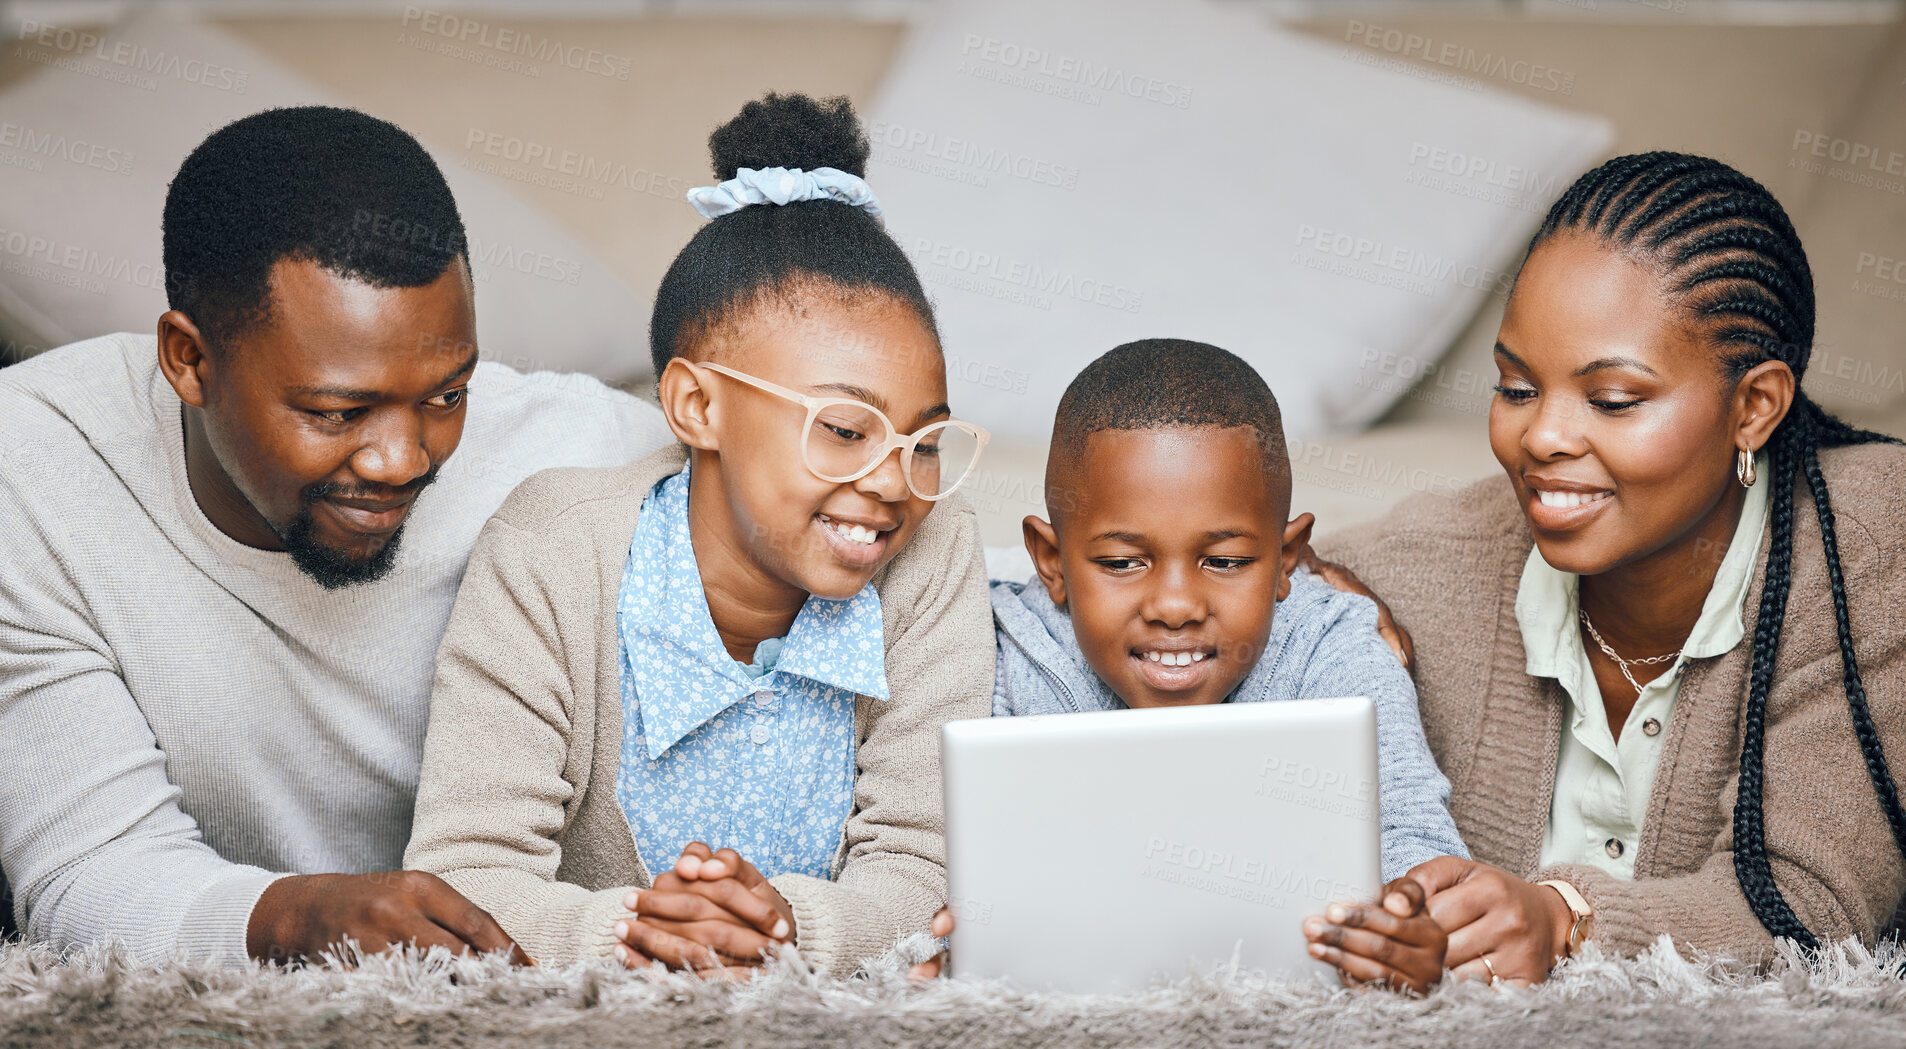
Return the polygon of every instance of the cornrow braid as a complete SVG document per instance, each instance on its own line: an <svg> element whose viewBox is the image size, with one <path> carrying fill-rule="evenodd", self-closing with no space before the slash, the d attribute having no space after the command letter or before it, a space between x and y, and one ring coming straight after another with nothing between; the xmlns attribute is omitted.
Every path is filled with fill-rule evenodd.
<svg viewBox="0 0 1906 1049"><path fill-rule="evenodd" d="M1732 383L1763 361L1781 361L1800 380L1810 359L1815 320L1813 281L1801 242L1780 204L1760 183L1719 161L1686 154L1655 152L1617 157L1578 179L1551 208L1531 242L1530 251L1559 232L1586 234L1660 272L1672 302L1722 351L1722 362ZM1753 641L1734 821L1734 867L1744 895L1767 932L1813 949L1820 942L1795 913L1777 887L1767 849L1763 805L1765 720L1790 590L1797 481L1804 477L1820 525L1843 672L1843 685L1858 743L1897 848L1906 855L1906 817L1871 714L1856 658L1830 494L1818 459L1821 448L1880 442L1901 444L1893 437L1851 427L1797 391L1794 404L1771 438L1770 547Z"/></svg>

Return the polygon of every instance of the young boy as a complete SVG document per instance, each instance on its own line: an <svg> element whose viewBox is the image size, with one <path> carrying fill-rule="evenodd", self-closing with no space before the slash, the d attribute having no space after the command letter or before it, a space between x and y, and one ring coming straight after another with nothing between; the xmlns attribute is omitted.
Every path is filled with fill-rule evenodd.
<svg viewBox="0 0 1906 1049"><path fill-rule="evenodd" d="M1383 868L1389 880L1378 906L1335 906L1305 924L1312 955L1338 967L1347 980L1423 990L1441 978L1446 937L1424 910L1422 889L1402 875L1435 855L1468 855L1446 806L1450 791L1425 742L1410 678L1377 630L1375 605L1297 569L1313 520L1309 513L1290 520L1291 473L1278 407L1267 385L1246 362L1214 345L1156 338L1120 346L1091 363L1067 388L1055 420L1045 480L1050 521L1027 516L1023 534L1038 575L1026 584L993 583L992 598L998 644L995 716L1365 695L1375 702L1378 719Z"/></svg>

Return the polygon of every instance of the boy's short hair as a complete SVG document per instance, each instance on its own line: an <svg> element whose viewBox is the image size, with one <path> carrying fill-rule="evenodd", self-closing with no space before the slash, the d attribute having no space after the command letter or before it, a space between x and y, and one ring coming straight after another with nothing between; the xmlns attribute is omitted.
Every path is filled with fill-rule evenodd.
<svg viewBox="0 0 1906 1049"><path fill-rule="evenodd" d="M1156 338L1122 344L1088 364L1066 388L1055 417L1047 474L1048 488L1082 456L1089 436L1099 431L1248 426L1257 431L1265 469L1287 477L1290 463L1279 408L1269 387L1249 363L1222 348L1191 340Z"/></svg>

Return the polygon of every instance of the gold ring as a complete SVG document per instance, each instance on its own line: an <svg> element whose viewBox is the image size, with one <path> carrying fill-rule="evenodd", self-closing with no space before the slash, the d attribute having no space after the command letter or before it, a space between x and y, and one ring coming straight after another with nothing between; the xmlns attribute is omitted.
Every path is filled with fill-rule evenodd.
<svg viewBox="0 0 1906 1049"><path fill-rule="evenodd" d="M1478 957L1487 970L1490 978L1489 982L1491 987L1496 987L1501 983L1501 979L1494 968L1487 955Z"/></svg>

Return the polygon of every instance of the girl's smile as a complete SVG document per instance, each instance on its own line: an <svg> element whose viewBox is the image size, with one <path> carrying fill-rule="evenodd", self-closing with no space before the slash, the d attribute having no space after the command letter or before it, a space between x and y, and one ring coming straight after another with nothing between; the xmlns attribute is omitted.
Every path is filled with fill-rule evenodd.
<svg viewBox="0 0 1906 1049"><path fill-rule="evenodd" d="M837 518L825 513L816 513L813 519L821 531L828 549L844 568L857 572L880 563L886 555L891 535L898 526L897 522L884 523L870 520Z"/></svg>

